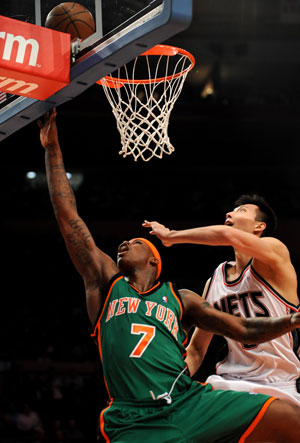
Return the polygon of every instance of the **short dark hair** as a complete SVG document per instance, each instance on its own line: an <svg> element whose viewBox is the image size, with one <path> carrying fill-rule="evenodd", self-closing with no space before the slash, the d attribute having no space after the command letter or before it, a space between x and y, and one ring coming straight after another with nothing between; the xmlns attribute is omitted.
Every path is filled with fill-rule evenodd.
<svg viewBox="0 0 300 443"><path fill-rule="evenodd" d="M266 223L266 227L261 236L268 236L272 235L275 231L277 227L277 217L274 211L266 201L264 197L256 194L244 194L238 197L234 203L235 207L247 204L253 204L259 207L258 215L260 219L259 221L262 221Z"/></svg>

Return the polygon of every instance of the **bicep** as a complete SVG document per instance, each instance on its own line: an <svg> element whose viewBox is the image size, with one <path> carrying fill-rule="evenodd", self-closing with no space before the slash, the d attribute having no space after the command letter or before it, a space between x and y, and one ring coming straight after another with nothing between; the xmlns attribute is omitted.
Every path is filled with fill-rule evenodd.
<svg viewBox="0 0 300 443"><path fill-rule="evenodd" d="M245 319L225 313L216 309L196 294L188 290L182 290L181 294L185 310L185 314L188 318L188 323L206 331L238 340L242 341L247 333L245 323Z"/></svg>
<svg viewBox="0 0 300 443"><path fill-rule="evenodd" d="M235 230L232 239L232 246L237 249L244 253L265 264L271 266L276 266L289 260L289 253L287 247L280 241L272 237L266 237L260 238L248 233L241 231Z"/></svg>

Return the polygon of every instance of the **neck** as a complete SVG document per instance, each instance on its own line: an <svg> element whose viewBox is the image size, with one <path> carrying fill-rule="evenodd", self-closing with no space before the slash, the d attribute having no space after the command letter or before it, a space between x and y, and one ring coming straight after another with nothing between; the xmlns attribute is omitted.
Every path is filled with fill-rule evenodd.
<svg viewBox="0 0 300 443"><path fill-rule="evenodd" d="M142 292L146 292L154 286L155 280L153 276L144 275L138 274L132 274L134 275L127 276L126 279L128 283L135 287L138 291Z"/></svg>
<svg viewBox="0 0 300 443"><path fill-rule="evenodd" d="M235 250L235 262L236 272L241 273L242 271L249 262L250 261L252 257L243 253L239 251Z"/></svg>

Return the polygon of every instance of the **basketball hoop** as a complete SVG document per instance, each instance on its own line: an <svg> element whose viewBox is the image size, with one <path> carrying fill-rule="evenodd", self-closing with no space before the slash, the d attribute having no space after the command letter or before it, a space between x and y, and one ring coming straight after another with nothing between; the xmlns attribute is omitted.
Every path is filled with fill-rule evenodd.
<svg viewBox="0 0 300 443"><path fill-rule="evenodd" d="M138 56L131 62L118 69L113 77L112 73L96 82L102 86L113 111L121 138L122 150L118 153L124 156L133 155L135 162L139 158L148 162L152 157L162 158L163 154L171 154L174 150L168 135L168 128L170 115L176 101L179 96L188 73L195 66L195 59L189 52L176 47L164 45L158 45Z"/></svg>

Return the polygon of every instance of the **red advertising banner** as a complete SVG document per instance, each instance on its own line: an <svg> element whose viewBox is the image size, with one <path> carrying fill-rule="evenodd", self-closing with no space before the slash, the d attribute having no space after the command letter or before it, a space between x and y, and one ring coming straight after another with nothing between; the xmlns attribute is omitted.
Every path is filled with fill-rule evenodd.
<svg viewBox="0 0 300 443"><path fill-rule="evenodd" d="M11 94L24 96L40 100L44 100L70 83L70 66L71 38L69 34L63 33L39 26L6 17L0 15L0 91L4 91Z"/></svg>

